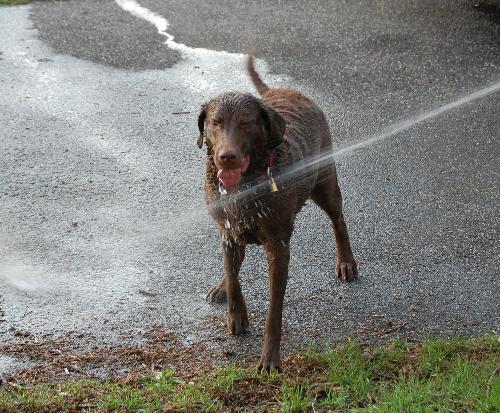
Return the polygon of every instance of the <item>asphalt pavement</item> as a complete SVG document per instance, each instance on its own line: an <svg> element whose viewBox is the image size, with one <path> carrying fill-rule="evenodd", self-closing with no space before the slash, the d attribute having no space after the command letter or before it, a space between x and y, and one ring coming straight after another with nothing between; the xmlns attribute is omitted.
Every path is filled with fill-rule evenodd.
<svg viewBox="0 0 500 413"><path fill-rule="evenodd" d="M500 115L500 91L422 120L418 117L500 81L500 3L493 1L357 1L313 2L231 1L70 0L34 2L25 6L0 7L0 342L18 342L25 332L40 339L77 332L92 336L92 345L139 343L154 324L174 333L185 345L203 343L215 351L256 357L260 350L267 307L267 278L264 254L258 246L249 249L240 277L250 314L251 331L243 337L227 337L224 325L225 307L205 302L206 290L221 277L222 261L216 230L203 205L204 153L196 147L198 109L204 101L227 90L253 91L243 69L243 53L251 47L257 48L259 70L268 85L301 89L325 110L338 149L369 140L396 124L405 123L405 130L338 156L337 165L348 227L360 271L359 281L346 285L335 278L335 246L328 219L311 203L299 214L293 239L289 281L285 303L283 345L286 353L310 343L319 345L352 337L375 342L399 337L411 340L430 336L469 335L498 331L500 323ZM0 357L0 369L14 369L20 361Z"/></svg>

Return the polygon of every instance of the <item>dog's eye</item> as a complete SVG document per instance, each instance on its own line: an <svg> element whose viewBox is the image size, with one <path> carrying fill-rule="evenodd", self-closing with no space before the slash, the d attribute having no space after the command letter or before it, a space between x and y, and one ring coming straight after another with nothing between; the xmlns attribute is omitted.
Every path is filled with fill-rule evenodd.
<svg viewBox="0 0 500 413"><path fill-rule="evenodd" d="M241 128L245 128L249 126L251 122L246 120L241 120L238 122L238 126Z"/></svg>
<svg viewBox="0 0 500 413"><path fill-rule="evenodd" d="M219 126L222 122L223 121L219 118L213 118L211 122L213 126Z"/></svg>

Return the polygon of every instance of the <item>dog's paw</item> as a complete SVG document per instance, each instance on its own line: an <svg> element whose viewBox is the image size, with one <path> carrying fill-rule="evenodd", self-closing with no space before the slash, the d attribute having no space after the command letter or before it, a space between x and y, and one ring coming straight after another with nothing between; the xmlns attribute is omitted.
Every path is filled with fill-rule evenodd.
<svg viewBox="0 0 500 413"><path fill-rule="evenodd" d="M227 320L228 330L231 335L238 335L248 330L249 326L249 322L248 317L246 311L235 313L228 313Z"/></svg>
<svg viewBox="0 0 500 413"><path fill-rule="evenodd" d="M353 259L351 260L343 260L337 261L336 266L336 272L338 277L347 282L351 281L357 278L358 273L356 261Z"/></svg>
<svg viewBox="0 0 500 413"><path fill-rule="evenodd" d="M227 297L225 285L224 280L221 280L221 281L210 288L207 294L207 300L211 303L223 303L227 301Z"/></svg>
<svg viewBox="0 0 500 413"><path fill-rule="evenodd" d="M261 358L257 367L258 372L265 373L265 372L270 373L271 371L275 371L279 373L283 372L283 366L280 357L279 352L263 352Z"/></svg>

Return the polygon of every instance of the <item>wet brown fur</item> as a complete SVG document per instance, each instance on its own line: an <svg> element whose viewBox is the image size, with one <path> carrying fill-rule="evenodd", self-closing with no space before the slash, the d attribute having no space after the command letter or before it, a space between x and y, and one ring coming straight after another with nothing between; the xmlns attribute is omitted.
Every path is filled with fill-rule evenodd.
<svg viewBox="0 0 500 413"><path fill-rule="evenodd" d="M253 59L250 55L247 61L248 73L261 96L260 100L248 94L227 93L213 99L202 107L198 122L200 131L199 146L207 142L205 197L210 212L219 227L223 241L224 261L224 275L221 281L209 290L208 299L212 302L228 301L228 328L231 334L238 334L248 329L248 317L238 278L239 271L245 255L245 245L251 243L262 244L266 251L269 268L269 281L270 301L263 346L259 367L263 370L281 370L280 348L283 302L288 274L288 266L290 255L289 243L293 230L295 217L307 200L311 199L326 212L332 222L337 246L336 274L345 281L353 280L357 274L357 267L351 249L348 235L342 212L342 200L333 161L325 165L313 165L299 176L286 179L286 171L295 164L331 150L331 137L328 124L321 109L300 92L286 88L272 89L263 83L253 66ZM217 172L222 167L235 168L246 153L250 154L250 166L242 177L241 187L250 186L259 176L263 175L268 165L269 154L273 149L276 155L276 165L273 171L279 190L274 193L270 191L267 180L254 195L233 199L220 193ZM237 156L230 162L221 159L219 154L229 147Z"/></svg>

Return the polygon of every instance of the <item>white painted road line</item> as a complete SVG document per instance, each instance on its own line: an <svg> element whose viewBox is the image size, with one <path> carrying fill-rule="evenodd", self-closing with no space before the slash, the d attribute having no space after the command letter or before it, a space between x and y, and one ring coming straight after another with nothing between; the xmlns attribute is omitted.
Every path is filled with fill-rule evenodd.
<svg viewBox="0 0 500 413"><path fill-rule="evenodd" d="M244 55L240 53L231 53L224 51L218 51L201 48L192 48L182 43L178 43L174 40L174 36L166 32L169 26L169 22L164 17L142 6L134 0L115 0L116 3L124 10L135 16L145 20L154 25L157 29L158 33L166 37L167 39L165 43L168 47L184 54L217 54L230 55L240 59L244 57Z"/></svg>

